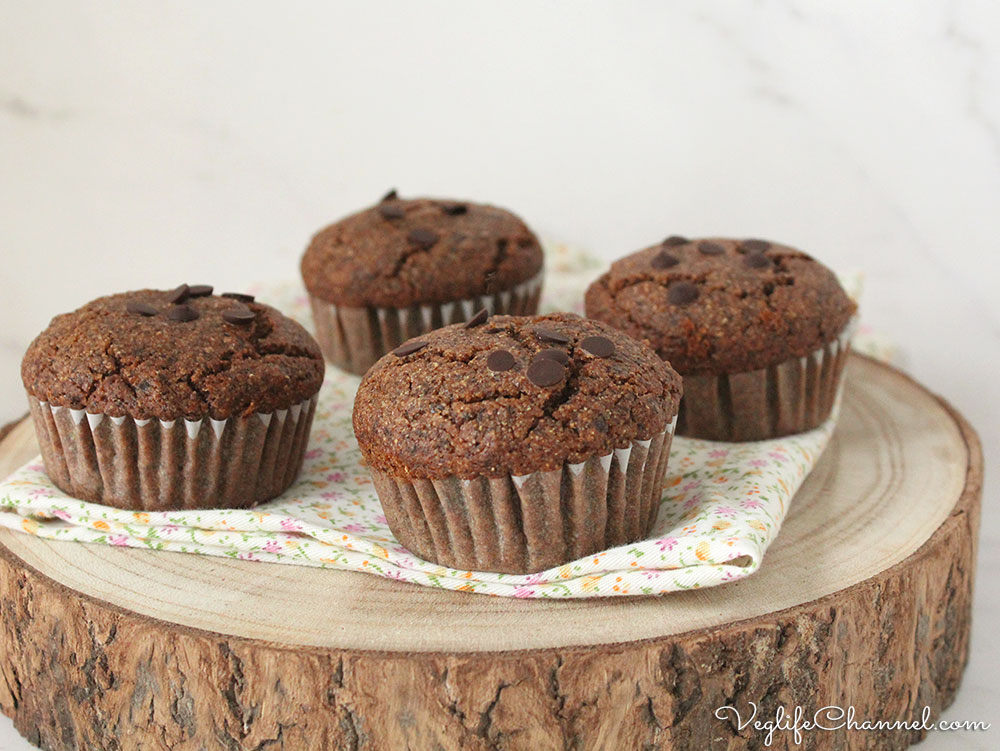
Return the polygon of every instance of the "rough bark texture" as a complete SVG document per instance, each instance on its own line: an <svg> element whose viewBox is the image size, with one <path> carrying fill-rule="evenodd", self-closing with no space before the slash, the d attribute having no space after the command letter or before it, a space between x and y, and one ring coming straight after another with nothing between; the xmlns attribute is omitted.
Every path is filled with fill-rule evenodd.
<svg viewBox="0 0 1000 751"><path fill-rule="evenodd" d="M189 629L128 612L71 591L36 572L0 546L0 707L29 740L45 749L131 751L348 749L352 751L455 750L728 749L764 749L764 733L716 719L715 708L730 703L749 716L749 701L759 704L759 717L772 718L778 707L803 706L807 714L825 705L854 705L858 719L918 719L925 704L935 716L954 699L967 656L983 461L976 436L957 414L971 457L966 488L950 517L917 553L877 576L816 601L748 621L644 642L521 652L466 654L399 654L295 648ZM809 732L797 746L789 733L776 733L771 749L902 749L923 737L921 732Z"/></svg>

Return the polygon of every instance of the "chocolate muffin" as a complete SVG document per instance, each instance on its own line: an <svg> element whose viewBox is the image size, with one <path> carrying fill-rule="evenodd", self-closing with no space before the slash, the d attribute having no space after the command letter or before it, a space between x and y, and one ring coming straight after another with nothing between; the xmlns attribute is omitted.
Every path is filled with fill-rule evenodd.
<svg viewBox="0 0 1000 751"><path fill-rule="evenodd" d="M622 258L588 288L585 298L586 315L606 322L649 344L683 376L685 395L678 418L677 434L720 441L760 440L812 429L828 418L835 401L848 351L856 307L830 270L800 250L761 240L693 239L674 236L657 245Z"/></svg>
<svg viewBox="0 0 1000 751"><path fill-rule="evenodd" d="M421 198L404 201L392 190L378 205L349 216L317 233L302 258L301 271L310 298L318 339L329 362L354 374L363 374L377 359L407 339L445 325L465 321L483 307L491 313L535 314L542 285L543 252L535 235L518 217L501 208L461 201Z"/></svg>
<svg viewBox="0 0 1000 751"><path fill-rule="evenodd" d="M47 473L60 489L79 498L122 508L153 510L216 507L245 507L268 500L287 489L301 466L325 366L318 345L299 324L245 294L213 295L209 285L183 286L171 291L146 289L99 298L71 313L57 316L29 347L22 362L22 376Z"/></svg>
<svg viewBox="0 0 1000 751"><path fill-rule="evenodd" d="M484 310L465 325L451 325L410 341L379 360L366 374L357 393L353 416L355 433L390 526L401 543L421 557L456 569L525 573L538 571L648 536L658 510L681 387L679 376L647 346L604 324L564 313L538 317L488 316Z"/></svg>

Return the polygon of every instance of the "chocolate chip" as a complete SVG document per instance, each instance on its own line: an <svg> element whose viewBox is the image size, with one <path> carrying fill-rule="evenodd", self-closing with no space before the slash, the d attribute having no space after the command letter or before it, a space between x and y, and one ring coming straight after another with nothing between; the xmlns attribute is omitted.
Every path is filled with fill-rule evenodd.
<svg viewBox="0 0 1000 751"><path fill-rule="evenodd" d="M772 265L771 259L761 253L752 253L744 256L744 265L751 268L761 268L768 267Z"/></svg>
<svg viewBox="0 0 1000 751"><path fill-rule="evenodd" d="M489 319L489 313L487 309L483 308L478 311L474 316L465 323L464 328L469 329L474 328L483 324Z"/></svg>
<svg viewBox="0 0 1000 751"><path fill-rule="evenodd" d="M502 372L507 371L513 368L515 364L515 358L511 353L505 350L499 350L491 352L488 356L486 363L489 370L496 372Z"/></svg>
<svg viewBox="0 0 1000 751"><path fill-rule="evenodd" d="M543 341L560 344L564 344L569 342L570 338L556 331L546 328L536 328L534 332L539 339Z"/></svg>
<svg viewBox="0 0 1000 751"><path fill-rule="evenodd" d="M179 304L167 309L165 315L169 320L179 322L187 322L199 318L199 313L187 304Z"/></svg>
<svg viewBox="0 0 1000 751"><path fill-rule="evenodd" d="M195 298L209 296L212 294L214 288L210 285L194 285L189 287L188 292L188 297Z"/></svg>
<svg viewBox="0 0 1000 751"><path fill-rule="evenodd" d="M452 204L446 204L441 207L444 213L448 215L454 216L466 214L468 210L467 204L457 203Z"/></svg>
<svg viewBox="0 0 1000 751"><path fill-rule="evenodd" d="M411 231L408 236L409 241L425 249L429 249L438 241L439 237L436 233L430 230L422 228L418 228Z"/></svg>
<svg viewBox="0 0 1000 751"><path fill-rule="evenodd" d="M683 281L679 281L669 287L667 296L670 303L677 305L682 305L690 303L696 300L700 294L697 286L689 282Z"/></svg>
<svg viewBox="0 0 1000 751"><path fill-rule="evenodd" d="M250 303L254 302L255 298L253 295L231 292L226 292L221 294L221 297L232 299L245 303Z"/></svg>
<svg viewBox="0 0 1000 751"><path fill-rule="evenodd" d="M397 192L395 188L393 188L383 196L380 202L384 202L394 200L398 198Z"/></svg>
<svg viewBox="0 0 1000 751"><path fill-rule="evenodd" d="M699 252L705 255L721 255L725 253L725 248L720 244L708 241L699 243L698 248Z"/></svg>
<svg viewBox="0 0 1000 751"><path fill-rule="evenodd" d="M594 356L600 358L605 358L613 356L616 350L614 343L608 338L601 336L591 336L584 339L580 342L580 347Z"/></svg>
<svg viewBox="0 0 1000 751"><path fill-rule="evenodd" d="M167 301L168 303L177 304L184 302L187 298L189 294L189 287L187 284L183 284L178 287L168 294Z"/></svg>
<svg viewBox="0 0 1000 751"><path fill-rule="evenodd" d="M608 425L606 419L601 415L596 415L593 421L593 424L596 430L602 433L606 433L608 429Z"/></svg>
<svg viewBox="0 0 1000 751"><path fill-rule="evenodd" d="M223 311L222 316L225 321L235 324L243 324L252 322L255 319L256 315L252 310L244 306L237 306Z"/></svg>
<svg viewBox="0 0 1000 751"><path fill-rule="evenodd" d="M662 251L651 259L651 267L658 269L665 269L676 265L680 262L677 258L665 251Z"/></svg>
<svg viewBox="0 0 1000 751"><path fill-rule="evenodd" d="M429 345L426 341L410 341L398 347L392 351L392 354L398 357L403 357L418 351Z"/></svg>
<svg viewBox="0 0 1000 751"><path fill-rule="evenodd" d="M379 205L378 210L380 214L383 218L391 220L403 218L405 215L405 210L399 204L393 203L384 203Z"/></svg>
<svg viewBox="0 0 1000 751"><path fill-rule="evenodd" d="M570 359L567 353L562 350L554 348L549 348L540 351L534 355L533 361L539 359L551 359L563 365L567 365Z"/></svg>
<svg viewBox="0 0 1000 751"><path fill-rule="evenodd" d="M739 248L742 252L751 253L759 253L765 251L771 247L771 243L770 242L758 239L749 239L741 242Z"/></svg>
<svg viewBox="0 0 1000 751"><path fill-rule="evenodd" d="M537 386L546 387L554 385L560 382L565 378L566 372L566 368L562 365L554 360L546 358L535 358L530 364L527 369L526 374L529 380Z"/></svg>
<svg viewBox="0 0 1000 751"><path fill-rule="evenodd" d="M126 304L127 312L148 317L157 315L158 311L156 308L149 304L136 301L131 301Z"/></svg>
<svg viewBox="0 0 1000 751"><path fill-rule="evenodd" d="M673 247L687 244L691 241L683 236L671 235L662 242L662 245L666 247Z"/></svg>

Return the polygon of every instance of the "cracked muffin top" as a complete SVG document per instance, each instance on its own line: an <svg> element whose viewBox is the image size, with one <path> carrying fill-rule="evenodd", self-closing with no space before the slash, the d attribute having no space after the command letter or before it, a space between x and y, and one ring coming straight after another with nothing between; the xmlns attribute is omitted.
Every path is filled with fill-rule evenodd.
<svg viewBox="0 0 1000 751"><path fill-rule="evenodd" d="M714 238L693 240L673 235L662 243L619 259L585 291L586 315L602 320L649 344L681 374L717 374L753 371L806 355L833 341L843 332L857 308L830 270L800 250L762 240L738 240Z"/></svg>
<svg viewBox="0 0 1000 751"><path fill-rule="evenodd" d="M73 312L57 316L30 345L22 361L22 380L29 394L53 405L139 419L220 419L288 408L315 395L323 381L324 365L318 345L303 327L269 306L255 302L251 296L233 293L216 296L208 285L183 286L171 291L147 289L98 298Z"/></svg>
<svg viewBox="0 0 1000 751"><path fill-rule="evenodd" d="M371 467L400 477L429 478L519 475L558 468L565 462L579 462L628 446L632 440L646 440L662 432L677 412L681 393L681 378L646 345L607 325L566 313L531 317L489 316L482 312L467 323L448 326L408 342L382 358L368 371L357 392L353 415L355 434L364 457Z"/></svg>
<svg viewBox="0 0 1000 751"><path fill-rule="evenodd" d="M516 215L497 207L461 201L422 198L403 200L392 191L377 205L344 218L317 233L302 258L301 270L305 286L313 296L334 304L352 307L407 307L415 304L448 302L508 290L540 273L544 257L536 236Z"/></svg>

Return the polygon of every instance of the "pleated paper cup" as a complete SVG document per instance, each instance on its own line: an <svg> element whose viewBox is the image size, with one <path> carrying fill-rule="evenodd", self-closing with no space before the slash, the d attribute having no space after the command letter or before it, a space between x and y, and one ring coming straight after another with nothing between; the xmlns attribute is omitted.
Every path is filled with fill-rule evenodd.
<svg viewBox="0 0 1000 751"><path fill-rule="evenodd" d="M454 569L522 574L538 572L614 547L648 538L660 505L674 424L651 439L631 441L630 446L578 463L564 463L561 468L517 476L428 479L404 479L373 469L374 484L390 528L402 545L423 559Z"/></svg>
<svg viewBox="0 0 1000 751"><path fill-rule="evenodd" d="M314 397L285 409L220 420L211 419L187 420L135 419L55 406L29 395L28 401L47 474L59 489L77 498L119 508L151 511L202 508L237 508L253 506L277 496L290 486L301 468L318 397Z"/></svg>
<svg viewBox="0 0 1000 751"><path fill-rule="evenodd" d="M836 340L804 357L792 359L766 369L734 374L692 374L683 376L684 395L680 404L677 433L686 437L717 441L740 442L764 440L806 431L818 427L829 417L842 387L842 373L850 351L850 345L857 319L853 319Z"/></svg>
<svg viewBox="0 0 1000 751"><path fill-rule="evenodd" d="M444 326L469 320L478 310L485 309L492 315L532 315L537 312L544 276L542 271L533 277L509 290L443 303L422 304L401 308L339 306L313 296L309 296L316 332L316 338L327 360L338 368L361 376L381 357L408 340Z"/></svg>

